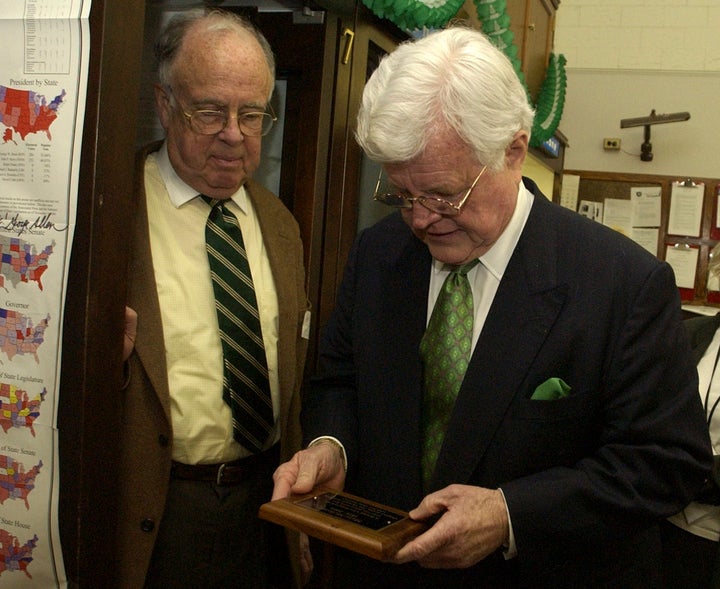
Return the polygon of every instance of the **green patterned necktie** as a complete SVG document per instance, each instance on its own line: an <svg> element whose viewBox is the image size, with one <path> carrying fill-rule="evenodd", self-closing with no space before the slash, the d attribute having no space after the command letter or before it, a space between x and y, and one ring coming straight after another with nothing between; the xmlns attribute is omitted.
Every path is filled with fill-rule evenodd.
<svg viewBox="0 0 720 589"><path fill-rule="evenodd" d="M424 366L424 395L422 425L423 441L422 474L426 487L434 470L451 413L467 368L471 352L474 316L472 293L467 274L480 260L476 259L458 267L454 267L447 277L439 294L420 346L420 353Z"/></svg>
<svg viewBox="0 0 720 589"><path fill-rule="evenodd" d="M237 219L226 205L226 201L214 201L208 197L202 196L212 207L206 226L206 243L210 267L223 354L223 399L230 406L232 413L234 438L247 449L257 453L262 449L273 426L273 414L266 359L255 293L242 235Z"/></svg>

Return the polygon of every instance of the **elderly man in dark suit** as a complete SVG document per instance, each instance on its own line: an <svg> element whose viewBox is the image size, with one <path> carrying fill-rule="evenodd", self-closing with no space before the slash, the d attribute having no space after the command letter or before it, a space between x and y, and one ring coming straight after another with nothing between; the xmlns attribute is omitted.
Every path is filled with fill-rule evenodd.
<svg viewBox="0 0 720 589"><path fill-rule="evenodd" d="M365 153L384 167L374 199L401 209L359 236L351 253L335 311L321 340L319 371L305 400L302 423L308 447L275 472L275 498L326 485L409 511L411 517L431 524L428 530L401 548L388 564L339 551L335 576L337 587L454 588L651 588L660 586L659 522L685 505L710 473L711 451L697 390L697 376L681 320L679 298L671 268L620 234L549 202L531 181L520 177L534 117L525 91L507 58L478 31L455 27L401 46L383 60L365 87L356 136Z"/></svg>

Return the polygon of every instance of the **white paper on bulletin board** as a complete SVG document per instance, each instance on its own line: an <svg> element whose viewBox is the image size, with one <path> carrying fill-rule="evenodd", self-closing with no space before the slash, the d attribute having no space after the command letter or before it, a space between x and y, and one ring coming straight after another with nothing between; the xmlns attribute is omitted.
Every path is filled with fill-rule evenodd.
<svg viewBox="0 0 720 589"><path fill-rule="evenodd" d="M661 202L661 186L653 187L635 187L631 188L632 213L632 227L659 227L661 223L661 211L662 207Z"/></svg>
<svg viewBox="0 0 720 589"><path fill-rule="evenodd" d="M704 189L704 183L682 182L674 182L672 186L670 208L667 234L696 237L700 236L701 229Z"/></svg>
<svg viewBox="0 0 720 589"><path fill-rule="evenodd" d="M658 256L658 246L659 228L651 227L646 228L642 227L633 227L630 236L634 241L643 247L654 256Z"/></svg>
<svg viewBox="0 0 720 589"><path fill-rule="evenodd" d="M606 198L604 201L603 224L627 236L630 236L632 227L632 201L625 199L620 199Z"/></svg>
<svg viewBox="0 0 720 589"><path fill-rule="evenodd" d="M577 210L580 175L564 174L562 179L561 192L561 205L574 211Z"/></svg>
<svg viewBox="0 0 720 589"><path fill-rule="evenodd" d="M673 269L675 275L677 287L693 289L695 285L696 270L699 250L693 247L673 246L667 246L665 260Z"/></svg>

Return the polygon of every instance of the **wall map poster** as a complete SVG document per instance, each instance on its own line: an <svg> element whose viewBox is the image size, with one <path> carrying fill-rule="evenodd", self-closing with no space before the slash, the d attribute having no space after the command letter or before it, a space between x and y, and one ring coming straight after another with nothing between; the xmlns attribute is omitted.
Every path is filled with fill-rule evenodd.
<svg viewBox="0 0 720 589"><path fill-rule="evenodd" d="M76 212L80 147L84 114L89 50L89 0L3 0L0 15L0 229L0 588L67 587L57 526L58 464L56 422L65 290Z"/></svg>

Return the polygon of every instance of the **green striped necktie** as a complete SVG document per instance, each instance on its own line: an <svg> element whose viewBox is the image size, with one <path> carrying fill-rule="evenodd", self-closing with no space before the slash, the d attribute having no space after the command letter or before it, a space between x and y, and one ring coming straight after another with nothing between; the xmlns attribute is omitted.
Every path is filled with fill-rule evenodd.
<svg viewBox="0 0 720 589"><path fill-rule="evenodd" d="M223 398L232 410L234 438L251 452L261 451L273 427L273 414L267 367L256 297L241 230L236 217L226 205L227 201L216 201L203 195L203 199L212 206L206 225L206 244L212 280L224 362L223 385Z"/></svg>

